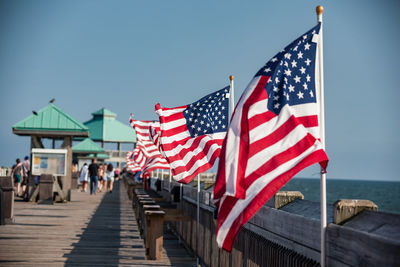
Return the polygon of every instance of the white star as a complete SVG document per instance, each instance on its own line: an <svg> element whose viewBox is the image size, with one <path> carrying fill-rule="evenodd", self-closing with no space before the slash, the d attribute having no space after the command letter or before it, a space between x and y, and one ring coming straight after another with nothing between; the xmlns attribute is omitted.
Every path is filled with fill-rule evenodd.
<svg viewBox="0 0 400 267"><path fill-rule="evenodd" d="M288 62L286 60L284 63L284 66L288 67Z"/></svg>
<svg viewBox="0 0 400 267"><path fill-rule="evenodd" d="M312 34L315 34L316 32L317 31L313 30Z"/></svg>
<svg viewBox="0 0 400 267"><path fill-rule="evenodd" d="M221 115L221 111L218 111L218 115Z"/></svg>
<svg viewBox="0 0 400 267"><path fill-rule="evenodd" d="M289 92L294 92L295 87L294 86L290 84L288 88L289 88Z"/></svg>
<svg viewBox="0 0 400 267"><path fill-rule="evenodd" d="M293 50L293 51L297 51L298 47L299 46L295 46Z"/></svg>
<svg viewBox="0 0 400 267"><path fill-rule="evenodd" d="M276 103L274 106L275 109L279 109L280 103Z"/></svg>
<svg viewBox="0 0 400 267"><path fill-rule="evenodd" d="M307 82L310 82L311 78L308 73L306 77Z"/></svg>
<svg viewBox="0 0 400 267"><path fill-rule="evenodd" d="M196 129L199 131L201 131L201 128L199 127Z"/></svg>
<svg viewBox="0 0 400 267"><path fill-rule="evenodd" d="M287 85L288 81L287 77L284 77L284 79L285 85L286 83ZM286 85L285 86L284 84L284 88L286 88Z"/></svg>
<svg viewBox="0 0 400 267"><path fill-rule="evenodd" d="M203 109L204 108L200 107L199 110L202 111Z"/></svg>
<svg viewBox="0 0 400 267"><path fill-rule="evenodd" d="M304 46L305 51L306 50L309 50L310 46L309 42L308 44L307 42Z"/></svg>
<svg viewBox="0 0 400 267"><path fill-rule="evenodd" d="M217 91L216 96L219 96L220 93L218 92Z"/></svg>
<svg viewBox="0 0 400 267"><path fill-rule="evenodd" d="M201 117L206 118L208 116L205 114Z"/></svg>
<svg viewBox="0 0 400 267"><path fill-rule="evenodd" d="M193 120L190 116L189 119L189 121L192 121Z"/></svg>
<svg viewBox="0 0 400 267"><path fill-rule="evenodd" d="M298 58L298 59L303 58L303 53L301 51L297 54Z"/></svg>
<svg viewBox="0 0 400 267"><path fill-rule="evenodd" d="M225 108L226 107L222 106L221 109L224 110Z"/></svg>
<svg viewBox="0 0 400 267"><path fill-rule="evenodd" d="M275 56L273 59L271 59L272 62L276 62L278 60Z"/></svg>
<svg viewBox="0 0 400 267"><path fill-rule="evenodd" d="M194 116L194 113L193 112L189 115Z"/></svg>
<svg viewBox="0 0 400 267"><path fill-rule="evenodd" d="M275 76L275 82L277 85L280 81L277 76L276 78Z"/></svg>
<svg viewBox="0 0 400 267"><path fill-rule="evenodd" d="M304 90L308 90L308 86L305 82L303 85Z"/></svg>
<svg viewBox="0 0 400 267"><path fill-rule="evenodd" d="M274 92L278 92L279 90L279 88L275 86L274 85L273 90Z"/></svg>
<svg viewBox="0 0 400 267"><path fill-rule="evenodd" d="M292 70L288 69L286 71L285 69L285 73L287 76L291 76L291 71Z"/></svg>
<svg viewBox="0 0 400 267"><path fill-rule="evenodd" d="M307 39L307 35L305 35L304 34L303 39Z"/></svg>
<svg viewBox="0 0 400 267"><path fill-rule="evenodd" d="M194 129L195 127L194 123L192 126L191 124L191 128Z"/></svg>
<svg viewBox="0 0 400 267"><path fill-rule="evenodd" d="M210 124L208 123L205 125L208 127L210 127Z"/></svg>
<svg viewBox="0 0 400 267"><path fill-rule="evenodd" d="M188 110L185 110L186 115L188 112Z"/></svg>
<svg viewBox="0 0 400 267"><path fill-rule="evenodd" d="M313 99L314 96L313 91L310 91L310 95Z"/></svg>
<svg viewBox="0 0 400 267"><path fill-rule="evenodd" d="M294 60L291 62L292 68L297 67L297 62Z"/></svg>
<svg viewBox="0 0 400 267"><path fill-rule="evenodd" d="M300 77L296 75L296 77L294 77L295 82L298 83L300 82L301 78Z"/></svg>
<svg viewBox="0 0 400 267"><path fill-rule="evenodd" d="M223 130L226 126L224 125L222 125Z"/></svg>
<svg viewBox="0 0 400 267"><path fill-rule="evenodd" d="M303 93L299 91L298 95L297 93L298 99L303 99L304 97L303 96L304 94Z"/></svg>
<svg viewBox="0 0 400 267"><path fill-rule="evenodd" d="M218 118L218 116L215 116L215 120L219 119Z"/></svg>
<svg viewBox="0 0 400 267"><path fill-rule="evenodd" d="M286 53L284 56L285 58L290 59L291 58L291 54L290 53Z"/></svg>
<svg viewBox="0 0 400 267"><path fill-rule="evenodd" d="M273 96L273 100L276 101L278 101L279 97L279 95L275 95L277 96Z"/></svg>
<svg viewBox="0 0 400 267"><path fill-rule="evenodd" d="M218 129L218 125L217 125L213 128Z"/></svg>
<svg viewBox="0 0 400 267"><path fill-rule="evenodd" d="M223 121L219 120L218 123L221 124L222 122Z"/></svg>
<svg viewBox="0 0 400 267"><path fill-rule="evenodd" d="M204 121L200 121L200 124L203 125L204 123Z"/></svg>
<svg viewBox="0 0 400 267"><path fill-rule="evenodd" d="M264 72L268 73L272 70L270 68L266 68L264 71Z"/></svg>
<svg viewBox="0 0 400 267"><path fill-rule="evenodd" d="M304 67L301 67L300 70L301 74L305 74L306 70Z"/></svg>
<svg viewBox="0 0 400 267"><path fill-rule="evenodd" d="M309 66L311 62L311 60L307 58L307 60L305 62L307 66Z"/></svg>
<svg viewBox="0 0 400 267"><path fill-rule="evenodd" d="M289 94L287 94L286 97L287 101L289 101Z"/></svg>

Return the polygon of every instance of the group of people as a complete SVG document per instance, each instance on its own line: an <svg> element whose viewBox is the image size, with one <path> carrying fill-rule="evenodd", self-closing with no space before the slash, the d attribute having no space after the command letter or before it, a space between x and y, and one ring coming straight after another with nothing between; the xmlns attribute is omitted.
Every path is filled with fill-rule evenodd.
<svg viewBox="0 0 400 267"><path fill-rule="evenodd" d="M29 158L27 155L22 163L19 158L16 159L16 163L12 166L11 177L13 178L14 184L14 189L15 195L19 197L23 197L26 192L26 186L28 183L28 179L30 171L30 163Z"/></svg>
<svg viewBox="0 0 400 267"><path fill-rule="evenodd" d="M88 182L90 185L90 195L95 194L102 191L103 188L105 188L107 192L112 193L114 179L118 177L119 173L118 169L113 170L115 169L111 163L107 164L97 164L97 160L93 159L91 164L88 166L86 162L81 169L80 180L83 186L82 191L87 193Z"/></svg>

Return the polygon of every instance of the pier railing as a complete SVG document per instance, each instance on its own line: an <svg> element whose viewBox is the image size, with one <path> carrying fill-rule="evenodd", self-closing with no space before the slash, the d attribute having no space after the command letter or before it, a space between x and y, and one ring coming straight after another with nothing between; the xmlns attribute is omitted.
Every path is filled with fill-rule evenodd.
<svg viewBox="0 0 400 267"><path fill-rule="evenodd" d="M286 201L287 205L277 205L276 199L269 201L242 229L237 236L231 253L218 248L215 236L216 229L215 208L211 200L211 192L200 190L200 211L199 244L197 248L196 233L196 216L197 188L183 184L180 206L185 215L190 215L192 221L172 223L175 230L188 245L200 258L203 264L209 266L318 266L320 258L320 207L319 203L299 199ZM327 266L396 266L400 260L400 215L366 210L360 213L356 210L361 210L358 201L341 202L328 206L327 250ZM180 188L180 184L164 179L161 193L166 197L170 197L174 187ZM340 214L344 214L345 220L338 219ZM350 213L359 214L351 217Z"/></svg>

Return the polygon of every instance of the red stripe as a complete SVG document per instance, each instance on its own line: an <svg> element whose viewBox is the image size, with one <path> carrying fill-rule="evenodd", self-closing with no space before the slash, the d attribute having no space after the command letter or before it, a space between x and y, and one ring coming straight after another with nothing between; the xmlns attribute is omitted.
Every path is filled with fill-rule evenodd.
<svg viewBox="0 0 400 267"><path fill-rule="evenodd" d="M262 138L254 142L249 145L249 151L248 158L250 158L261 151L264 150L270 146L271 146L285 138L285 137L299 125L295 117L291 116L292 117L289 117L287 121L280 126L271 133L264 133L265 137Z"/></svg>
<svg viewBox="0 0 400 267"><path fill-rule="evenodd" d="M297 118L299 122L300 123L304 125L304 127L308 128L313 127L317 127L318 125L318 116L316 115L311 115L309 116L297 117Z"/></svg>
<svg viewBox="0 0 400 267"><path fill-rule="evenodd" d="M327 161L328 159L325 152L322 150L317 150L310 154L295 166L291 169L277 177L273 180L259 192L255 198L251 201L233 223L229 230L223 243L223 248L228 251L231 251L234 240L237 234L240 229L273 195L289 181L292 177L305 168L313 164L320 162ZM227 202L227 208L230 208L229 211L232 209L232 202L229 198L229 206ZM219 222L217 227L217 232L218 234L219 226L223 224ZM220 208L225 210L225 206ZM224 200L223 206L226 204ZM218 221L220 221L219 216L218 217Z"/></svg>
<svg viewBox="0 0 400 267"><path fill-rule="evenodd" d="M166 137L170 137L177 134L188 131L186 124L184 124L177 127L173 128L172 128L168 130L164 130L163 132L163 136Z"/></svg>
<svg viewBox="0 0 400 267"><path fill-rule="evenodd" d="M265 87L270 77L265 76L261 76L258 83L249 97L244 104L242 109L242 113L240 125L241 132L240 137L241 137L239 145L239 156L237 172L235 175L237 177L236 182L236 186L235 197L243 199L245 198L245 186L244 179L247 163L247 156L249 153L249 136L248 113L250 108L252 104L267 98L268 96Z"/></svg>

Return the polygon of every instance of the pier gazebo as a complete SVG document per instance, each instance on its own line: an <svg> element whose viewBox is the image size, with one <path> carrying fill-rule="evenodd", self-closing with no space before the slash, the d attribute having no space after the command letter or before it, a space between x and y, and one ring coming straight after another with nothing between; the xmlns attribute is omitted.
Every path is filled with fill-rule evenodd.
<svg viewBox="0 0 400 267"><path fill-rule="evenodd" d="M19 122L12 126L12 130L14 134L22 136L31 136L31 148L44 148L42 141L43 138L52 139L52 148L55 148L55 140L63 140L61 147L62 148L67 150L67 155L66 176L61 176L63 194L70 200L71 181L72 171L72 142L75 137L88 137L89 133L89 129L87 127L51 102L50 104Z"/></svg>
<svg viewBox="0 0 400 267"><path fill-rule="evenodd" d="M103 149L105 148L105 143L117 143L117 150L105 150L109 157L107 161L116 163L119 168L126 161L125 159L127 151L123 151L121 148L121 144L132 144L132 148L129 149L133 151L136 141L136 134L132 127L117 120L116 119L117 114L105 108L103 108L93 113L92 114L93 118L83 124L89 128L90 137L93 141L100 142Z"/></svg>

